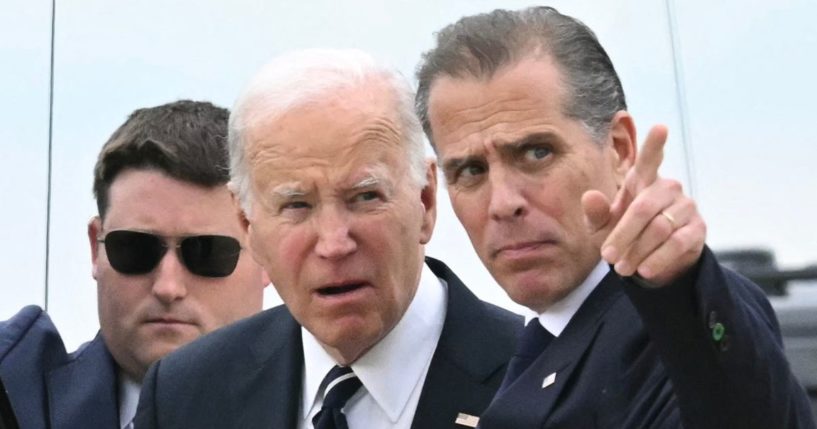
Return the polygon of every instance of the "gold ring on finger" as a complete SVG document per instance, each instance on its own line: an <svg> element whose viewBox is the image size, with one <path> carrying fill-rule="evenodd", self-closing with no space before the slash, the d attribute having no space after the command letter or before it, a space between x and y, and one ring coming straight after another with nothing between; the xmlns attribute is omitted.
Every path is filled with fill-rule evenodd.
<svg viewBox="0 0 817 429"><path fill-rule="evenodd" d="M671 215L665 211L661 211L660 214L666 218L669 222L673 230L677 229L678 228L678 224L675 218Z"/></svg>

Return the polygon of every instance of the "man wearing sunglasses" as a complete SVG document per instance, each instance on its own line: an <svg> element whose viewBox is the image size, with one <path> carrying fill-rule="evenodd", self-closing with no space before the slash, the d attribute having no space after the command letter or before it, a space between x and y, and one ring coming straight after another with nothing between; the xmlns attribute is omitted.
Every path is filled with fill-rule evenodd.
<svg viewBox="0 0 817 429"><path fill-rule="evenodd" d="M262 69L238 101L230 120L231 181L249 220L250 247L286 303L220 331L156 363L147 374L136 422L137 428L282 428L421 429L472 427L497 390L522 319L477 299L441 261L424 257L424 244L430 240L436 217L436 172L434 163L426 159L420 126L413 112L413 93L405 79L360 51L309 50L283 55Z"/></svg>
<svg viewBox="0 0 817 429"><path fill-rule="evenodd" d="M0 372L23 428L131 428L142 379L150 364L179 347L219 327L261 311L263 288L269 280L247 251L246 224L228 189L227 110L205 102L181 101L135 111L102 148L95 169L93 188L100 214L89 222L87 231L92 257L92 273L97 282L100 334L72 354L66 354L59 335L46 314L36 307L27 307L11 320L0 325Z"/></svg>

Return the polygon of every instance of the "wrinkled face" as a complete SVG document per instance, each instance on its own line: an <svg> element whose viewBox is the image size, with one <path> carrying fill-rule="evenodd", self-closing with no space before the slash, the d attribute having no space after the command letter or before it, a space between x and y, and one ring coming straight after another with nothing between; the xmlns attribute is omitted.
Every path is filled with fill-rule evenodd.
<svg viewBox="0 0 817 429"><path fill-rule="evenodd" d="M95 241L114 230L135 230L172 238L170 244L175 244L178 237L198 235L221 235L234 237L246 248L246 226L226 186L207 188L173 179L157 171L129 169L120 173L109 188L109 209L103 222L96 218L88 226L88 237L91 245L93 261L93 274L98 286L98 306L101 329L105 341L116 361L130 377L140 381L150 364L181 346L221 326L261 311L263 290L266 280L259 265L255 263L248 251L242 249L236 269L227 277L211 278L194 275L185 268L174 250L167 251L156 267L148 274L126 275L118 272L110 265L104 245Z"/></svg>
<svg viewBox="0 0 817 429"><path fill-rule="evenodd" d="M581 283L600 259L599 251L591 242L581 206L582 193L595 188L612 198L623 175L622 162L611 141L596 142L580 122L562 114L564 97L559 70L547 59L527 59L502 69L490 79L440 77L432 84L429 102L429 114L439 161L444 171L452 204L456 214L468 233L476 252L498 282L515 302L540 311L561 298Z"/></svg>
<svg viewBox="0 0 817 429"><path fill-rule="evenodd" d="M266 269L274 286L298 322L311 332L340 363L351 363L387 334L401 318L414 296L422 264L423 246L430 238L435 216L434 200L436 185L433 164L428 169L429 184L423 189L412 182L408 174L408 164L391 91L370 82L369 87L338 90L321 102L294 108L278 118L258 123L248 131L248 158L252 187L252 210L249 217L251 246L257 259Z"/></svg>

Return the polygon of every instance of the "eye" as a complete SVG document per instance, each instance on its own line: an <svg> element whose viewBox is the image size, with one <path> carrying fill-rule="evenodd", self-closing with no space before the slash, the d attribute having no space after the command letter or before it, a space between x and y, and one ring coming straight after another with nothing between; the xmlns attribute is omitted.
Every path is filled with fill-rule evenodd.
<svg viewBox="0 0 817 429"><path fill-rule="evenodd" d="M310 204L304 201L291 201L282 204L280 208L281 211L292 210L296 210L307 209L312 208Z"/></svg>
<svg viewBox="0 0 817 429"><path fill-rule="evenodd" d="M543 146L533 146L524 148L523 155L526 160L532 161L536 161L541 160L545 158L552 153L551 149Z"/></svg>
<svg viewBox="0 0 817 429"><path fill-rule="evenodd" d="M361 192L354 195L351 201L353 203L357 203L373 201L380 199L380 194L376 191L364 191L366 192Z"/></svg>
<svg viewBox="0 0 817 429"><path fill-rule="evenodd" d="M483 174L485 172L485 168L480 165L468 165L463 168L460 172L460 176L475 176Z"/></svg>
<svg viewBox="0 0 817 429"><path fill-rule="evenodd" d="M452 182L458 185L467 187L478 183L487 171L486 166L480 163L475 163L464 164L460 169L456 171L455 175Z"/></svg>

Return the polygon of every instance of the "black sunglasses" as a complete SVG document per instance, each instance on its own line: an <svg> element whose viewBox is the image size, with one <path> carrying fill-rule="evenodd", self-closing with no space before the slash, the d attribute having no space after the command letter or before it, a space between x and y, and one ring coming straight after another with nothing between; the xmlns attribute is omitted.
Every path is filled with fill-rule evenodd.
<svg viewBox="0 0 817 429"><path fill-rule="evenodd" d="M104 244L108 259L112 267L117 271L123 274L133 275L149 273L158 265L170 246L163 237L149 233L125 230L116 230L108 233L105 237L96 240ZM212 235L182 237L174 247L179 250L177 254L183 264L191 273L206 277L225 277L231 274L236 267L241 249L240 243L234 238L226 236Z"/></svg>

